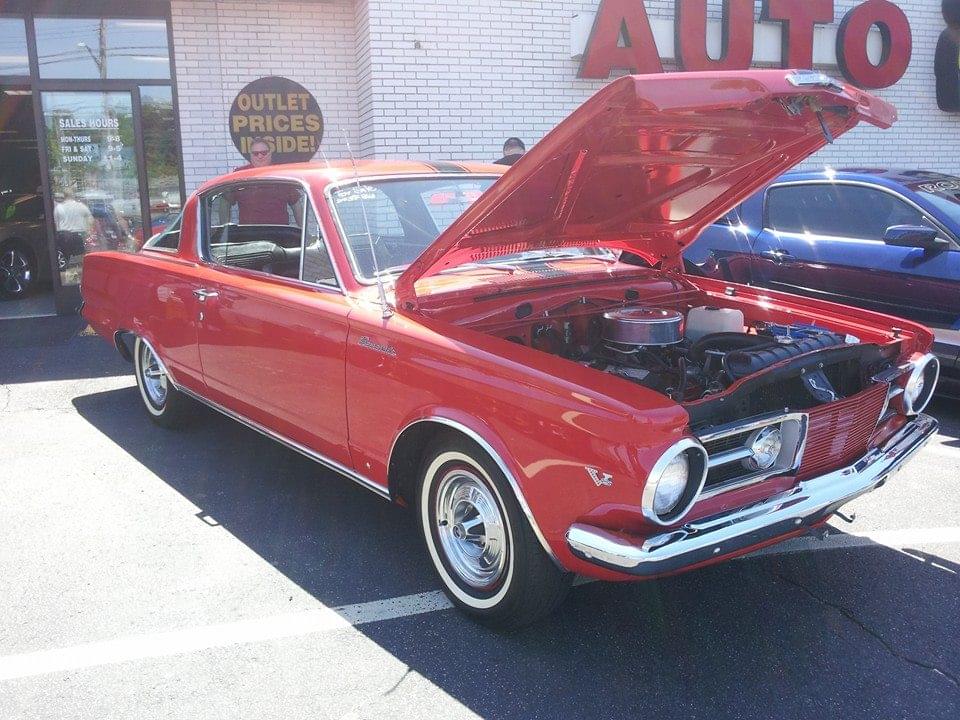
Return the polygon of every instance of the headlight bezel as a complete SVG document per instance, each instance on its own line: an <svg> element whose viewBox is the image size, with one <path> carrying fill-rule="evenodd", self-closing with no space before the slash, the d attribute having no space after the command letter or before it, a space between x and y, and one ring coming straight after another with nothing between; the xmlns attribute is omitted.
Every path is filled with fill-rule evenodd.
<svg viewBox="0 0 960 720"><path fill-rule="evenodd" d="M699 442L692 438L683 438L666 449L650 470L641 497L641 508L644 518L654 524L661 526L668 526L679 522L691 509L701 494L707 476L708 464L707 452ZM657 486L665 470L681 454L686 454L688 462L688 471L686 485L678 501L667 513L657 513L654 509Z"/></svg>
<svg viewBox="0 0 960 720"><path fill-rule="evenodd" d="M940 364L938 359L933 353L928 353L910 362L910 369L900 377L897 383L901 390L894 401L899 405L898 409L905 415L912 416L920 414L930 402L934 394L940 373ZM923 382L922 390L915 398L908 393L908 388L919 379Z"/></svg>

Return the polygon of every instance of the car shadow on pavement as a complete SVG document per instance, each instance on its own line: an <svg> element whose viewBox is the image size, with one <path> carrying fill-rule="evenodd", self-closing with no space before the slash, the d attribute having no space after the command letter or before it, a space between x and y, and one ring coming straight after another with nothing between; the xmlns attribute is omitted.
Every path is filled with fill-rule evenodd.
<svg viewBox="0 0 960 720"><path fill-rule="evenodd" d="M960 566L924 552L869 545L824 551L761 555L647 583L592 583L575 587L563 607L549 619L511 635L492 632L450 610L358 626L360 632L480 716L492 718L557 717L681 716L685 718L960 717ZM82 417L200 509L201 520L218 524L327 607L383 599L439 588L408 513L231 420L200 407L194 427L180 432L161 431L145 417L135 387L77 397L72 402Z"/></svg>
<svg viewBox="0 0 960 720"><path fill-rule="evenodd" d="M77 316L55 317L0 321L0 384L9 384L116 376L131 374L131 364L124 361L112 345L90 331L85 320Z"/></svg>
<svg viewBox="0 0 960 720"><path fill-rule="evenodd" d="M951 438L941 444L949 447L960 448L960 400L951 397L935 396L924 412L937 418L940 422L940 435Z"/></svg>

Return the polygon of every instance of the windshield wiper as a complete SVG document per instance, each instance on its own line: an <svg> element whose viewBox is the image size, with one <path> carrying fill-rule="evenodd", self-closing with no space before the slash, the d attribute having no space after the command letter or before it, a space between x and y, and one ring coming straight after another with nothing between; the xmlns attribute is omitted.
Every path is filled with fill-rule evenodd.
<svg viewBox="0 0 960 720"><path fill-rule="evenodd" d="M402 272L408 268L410 264L402 264L383 269L375 273L373 277L377 278L383 276Z"/></svg>
<svg viewBox="0 0 960 720"><path fill-rule="evenodd" d="M484 263L475 263L466 263L454 266L441 271L437 274L442 274L464 270L491 270L504 271L512 273L519 269L516 266L508 264Z"/></svg>

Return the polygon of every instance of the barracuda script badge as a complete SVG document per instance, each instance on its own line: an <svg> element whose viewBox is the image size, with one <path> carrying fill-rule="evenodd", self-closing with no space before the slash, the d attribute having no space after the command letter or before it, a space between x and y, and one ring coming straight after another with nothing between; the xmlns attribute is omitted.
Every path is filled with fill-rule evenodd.
<svg viewBox="0 0 960 720"><path fill-rule="evenodd" d="M600 486L607 487L612 486L613 482L613 476L610 474L602 472L597 468L588 466L585 469L588 475L599 488Z"/></svg>
<svg viewBox="0 0 960 720"><path fill-rule="evenodd" d="M357 342L361 346L389 356L396 357L397 353L396 349L391 346L379 343L366 336L361 336Z"/></svg>

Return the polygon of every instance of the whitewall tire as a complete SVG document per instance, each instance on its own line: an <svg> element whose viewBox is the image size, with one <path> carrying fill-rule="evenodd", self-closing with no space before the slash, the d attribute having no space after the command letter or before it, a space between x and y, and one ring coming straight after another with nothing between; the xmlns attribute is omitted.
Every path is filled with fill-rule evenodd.
<svg viewBox="0 0 960 720"><path fill-rule="evenodd" d="M184 426L190 415L191 400L175 388L165 366L149 343L137 336L134 349L134 364L136 380L144 406L153 421L164 427L173 428Z"/></svg>
<svg viewBox="0 0 960 720"><path fill-rule="evenodd" d="M572 578L556 566L543 550L513 495L513 490L495 463L472 441L457 435L445 435L433 443L427 451L421 470L416 500L417 521L431 561L448 596L455 605L483 623L503 629L514 629L533 622L551 612L563 600Z"/></svg>

